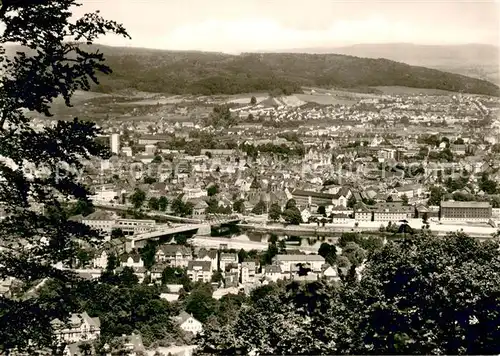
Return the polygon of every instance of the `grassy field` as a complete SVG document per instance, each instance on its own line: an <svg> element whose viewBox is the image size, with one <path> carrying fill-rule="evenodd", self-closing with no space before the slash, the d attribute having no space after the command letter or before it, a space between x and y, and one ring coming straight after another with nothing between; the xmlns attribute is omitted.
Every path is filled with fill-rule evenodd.
<svg viewBox="0 0 500 356"><path fill-rule="evenodd" d="M426 95L449 95L458 94L453 92L444 90L436 89L429 89L417 88L397 86L378 86L374 88L380 91L385 94L392 95L417 95L421 94Z"/></svg>
<svg viewBox="0 0 500 356"><path fill-rule="evenodd" d="M332 95L312 94L296 94L295 96L300 100L305 102L309 102L316 103L322 105L334 105L336 104L349 106L354 104L360 99L345 97L340 97Z"/></svg>

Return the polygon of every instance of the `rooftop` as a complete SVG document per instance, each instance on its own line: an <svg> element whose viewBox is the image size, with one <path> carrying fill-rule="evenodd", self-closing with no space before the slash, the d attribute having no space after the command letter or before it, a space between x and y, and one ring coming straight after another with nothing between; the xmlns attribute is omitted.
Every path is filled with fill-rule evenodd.
<svg viewBox="0 0 500 356"><path fill-rule="evenodd" d="M285 261L283 262L290 261L302 261L311 262L316 261L325 263L325 259L322 256L318 255L276 255L275 258L278 261Z"/></svg>
<svg viewBox="0 0 500 356"><path fill-rule="evenodd" d="M490 203L486 202L475 202L455 201L445 201L441 202L441 207L454 208L489 208L491 207Z"/></svg>

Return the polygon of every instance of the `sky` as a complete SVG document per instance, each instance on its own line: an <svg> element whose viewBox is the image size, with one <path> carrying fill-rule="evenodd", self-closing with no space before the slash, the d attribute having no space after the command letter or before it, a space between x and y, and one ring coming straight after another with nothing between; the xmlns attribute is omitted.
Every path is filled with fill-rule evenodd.
<svg viewBox="0 0 500 356"><path fill-rule="evenodd" d="M364 43L380 43L453 44L477 43L500 45L500 2L492 0L463 1L459 0L413 0L381 1L371 0L351 1L323 0L79 0L84 5L75 9L74 16L78 17L87 12L99 10L103 17L122 23L131 35L131 40L108 36L99 40L101 44L177 50L199 50L238 53L244 51L261 51L319 47L333 47Z"/></svg>

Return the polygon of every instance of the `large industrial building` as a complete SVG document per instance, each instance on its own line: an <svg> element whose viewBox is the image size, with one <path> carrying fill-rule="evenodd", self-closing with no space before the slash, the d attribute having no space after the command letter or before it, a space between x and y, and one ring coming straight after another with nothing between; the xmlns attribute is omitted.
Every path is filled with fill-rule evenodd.
<svg viewBox="0 0 500 356"><path fill-rule="evenodd" d="M487 202L476 202L442 201L441 204L441 221L468 221L487 222L491 219L492 215L492 206Z"/></svg>

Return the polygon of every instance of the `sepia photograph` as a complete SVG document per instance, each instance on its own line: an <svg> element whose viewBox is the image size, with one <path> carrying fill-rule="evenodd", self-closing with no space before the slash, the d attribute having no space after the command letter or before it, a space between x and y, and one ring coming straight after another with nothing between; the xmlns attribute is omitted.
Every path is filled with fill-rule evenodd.
<svg viewBox="0 0 500 356"><path fill-rule="evenodd" d="M0 356L433 355L500 355L500 1L485 0L0 0Z"/></svg>

